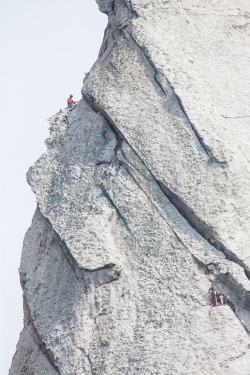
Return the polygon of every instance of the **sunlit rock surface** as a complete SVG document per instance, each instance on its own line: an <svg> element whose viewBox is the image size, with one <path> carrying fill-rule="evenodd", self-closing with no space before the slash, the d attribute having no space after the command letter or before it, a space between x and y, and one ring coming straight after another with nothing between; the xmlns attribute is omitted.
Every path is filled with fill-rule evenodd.
<svg viewBox="0 0 250 375"><path fill-rule="evenodd" d="M250 375L250 193L250 111L249 107L250 75L249 20L250 6L248 1L204 1L126 0L98 1L100 10L108 14L108 24L98 59L83 83L82 99L73 111L62 110L50 119L50 135L46 142L49 150L30 168L27 177L38 203L32 224L25 236L20 273L24 296L24 325L9 375L33 374L92 375L149 375L199 375ZM228 298L226 306L211 307L207 292L212 281Z"/></svg>

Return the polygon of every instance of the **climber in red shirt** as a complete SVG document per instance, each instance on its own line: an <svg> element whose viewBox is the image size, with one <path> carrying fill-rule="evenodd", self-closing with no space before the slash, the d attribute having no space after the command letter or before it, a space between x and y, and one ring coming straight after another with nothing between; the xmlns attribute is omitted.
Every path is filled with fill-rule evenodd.
<svg viewBox="0 0 250 375"><path fill-rule="evenodd" d="M72 100L73 96L72 93L69 98L68 97L67 102L68 108L73 108L74 106L74 104L78 103Z"/></svg>

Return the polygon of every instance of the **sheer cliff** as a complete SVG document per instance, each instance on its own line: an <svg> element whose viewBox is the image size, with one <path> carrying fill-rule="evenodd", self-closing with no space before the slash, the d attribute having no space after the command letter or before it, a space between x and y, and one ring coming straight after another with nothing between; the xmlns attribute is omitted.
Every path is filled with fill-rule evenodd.
<svg viewBox="0 0 250 375"><path fill-rule="evenodd" d="M27 179L37 199L37 207L31 226L25 235L20 270L20 276L24 299L24 325L9 375L83 375L150 375L199 375L250 375L250 193L250 122L249 95L250 89L249 2L245 0L218 1L192 0L98 0L99 9L109 17L98 59L83 81L82 98L73 111L63 110L50 118L50 135L46 142L48 149L28 171ZM227 298L227 304L212 307L207 292L212 281Z"/></svg>

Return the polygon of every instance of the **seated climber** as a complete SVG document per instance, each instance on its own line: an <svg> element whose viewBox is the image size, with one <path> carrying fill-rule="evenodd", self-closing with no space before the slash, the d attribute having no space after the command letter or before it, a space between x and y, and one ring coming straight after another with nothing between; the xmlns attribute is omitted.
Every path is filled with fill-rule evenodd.
<svg viewBox="0 0 250 375"><path fill-rule="evenodd" d="M71 93L69 97L67 100L67 104L68 108L73 108L77 102L73 101L73 96Z"/></svg>
<svg viewBox="0 0 250 375"><path fill-rule="evenodd" d="M217 291L215 286L214 283L211 283L211 285L208 291L209 295L210 293L211 298L211 302L212 306L217 306L218 304L218 300Z"/></svg>

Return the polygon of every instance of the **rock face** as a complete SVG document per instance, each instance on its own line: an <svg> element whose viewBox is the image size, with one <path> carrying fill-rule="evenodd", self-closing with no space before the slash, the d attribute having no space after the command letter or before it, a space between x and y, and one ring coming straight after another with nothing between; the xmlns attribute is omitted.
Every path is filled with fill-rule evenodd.
<svg viewBox="0 0 250 375"><path fill-rule="evenodd" d="M199 375L250 375L250 193L250 155L249 64L250 60L249 33L250 6L247 0L216 1L194 0L113 0L97 0L100 10L108 14L108 23L98 60L84 80L81 100L73 111L62 110L50 119L50 136L47 141L48 149L28 172L28 181L36 197L38 206L31 226L25 237L20 272L24 296L24 326L9 375L55 374L68 375L131 375L135 374L156 375ZM227 306L211 307L207 291L212 280L228 298Z"/></svg>

